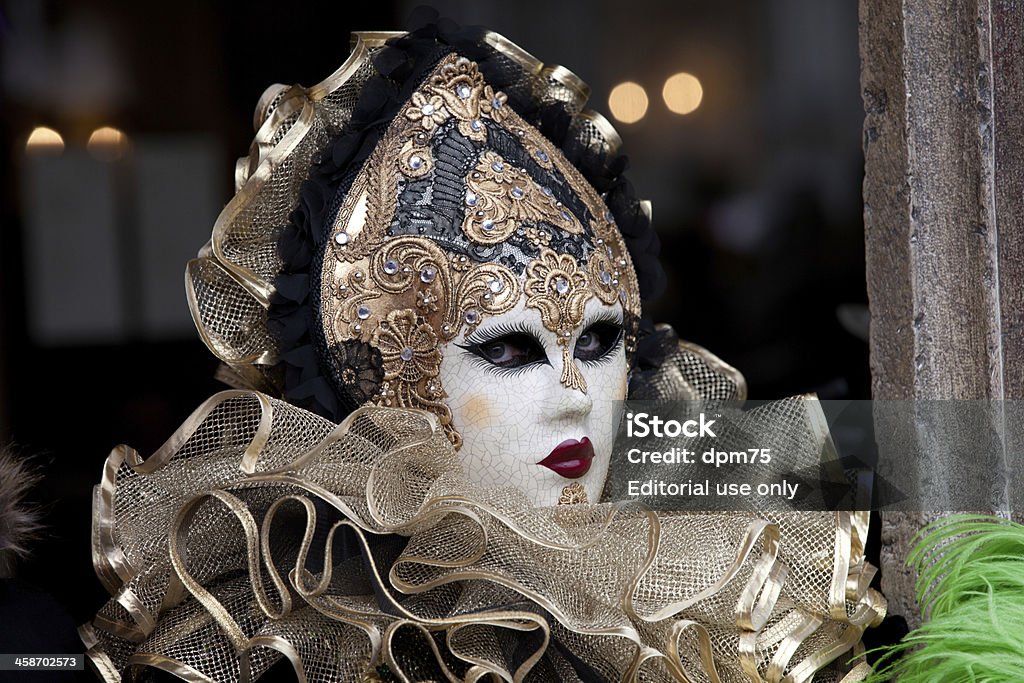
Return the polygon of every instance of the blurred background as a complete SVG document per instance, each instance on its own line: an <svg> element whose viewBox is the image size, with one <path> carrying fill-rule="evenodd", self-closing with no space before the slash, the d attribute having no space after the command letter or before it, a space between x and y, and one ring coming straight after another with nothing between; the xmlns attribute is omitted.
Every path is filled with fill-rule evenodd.
<svg viewBox="0 0 1024 683"><path fill-rule="evenodd" d="M90 618L105 596L90 567L90 495L111 446L126 442L148 456L200 402L222 387L212 378L216 363L195 334L183 292L183 265L207 239L220 209L231 196L234 159L247 152L256 100L271 82L315 84L346 59L350 30L398 29L415 3L393 1L312 3L254 0L233 6L226 3L9 0L0 6L0 182L0 443L34 456L47 475L36 496L50 527L21 576L48 588L78 624ZM814 390L824 398L869 398L861 204L862 157L856 3L812 0L632 0L628 2L516 0L501 3L457 0L432 4L460 24L487 24L547 62L565 64L592 85L591 107L609 116L622 135L639 195L651 199L669 278L668 293L648 308L655 320L672 323L682 336L707 347L747 374L752 398L765 399Z"/></svg>

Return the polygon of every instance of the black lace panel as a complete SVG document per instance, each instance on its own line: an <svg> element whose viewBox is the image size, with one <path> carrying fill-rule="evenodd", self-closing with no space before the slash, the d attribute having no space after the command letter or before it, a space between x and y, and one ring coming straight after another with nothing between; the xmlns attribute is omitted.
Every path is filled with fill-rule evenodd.
<svg viewBox="0 0 1024 683"><path fill-rule="evenodd" d="M482 144L464 136L458 131L456 119L445 121L432 139L433 169L422 178L399 182L397 209L387 234L391 236L415 235L431 239L447 252L465 256L477 262L498 262L521 275L529 262L539 254L539 249L526 238L524 227L520 228L504 242L496 245L479 245L468 240L461 229L465 214L466 179L485 151L492 150L514 166L525 170L537 185L551 194L579 219L584 228L584 234L576 235L542 221L526 227L543 228L551 237L550 246L554 251L571 255L584 264L592 245L593 235L589 228L592 217L585 204L557 169L545 170L532 158L515 133L490 120L484 121L488 131L488 141Z"/></svg>

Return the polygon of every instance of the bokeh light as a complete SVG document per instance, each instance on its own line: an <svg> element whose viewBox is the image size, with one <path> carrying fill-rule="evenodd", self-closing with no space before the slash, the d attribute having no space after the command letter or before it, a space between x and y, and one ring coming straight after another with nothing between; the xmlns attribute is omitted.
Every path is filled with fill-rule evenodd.
<svg viewBox="0 0 1024 683"><path fill-rule="evenodd" d="M119 159L124 153L128 144L128 138L126 134L114 127L104 126L93 131L87 142L87 149L94 157L103 161L113 161Z"/></svg>
<svg viewBox="0 0 1024 683"><path fill-rule="evenodd" d="M46 127L35 127L28 137L25 146L26 152L30 154L60 154L63 150L65 145L62 137L56 130Z"/></svg>
<svg viewBox="0 0 1024 683"><path fill-rule="evenodd" d="M703 95L703 89L699 79L689 73L681 72L673 75L666 80L661 93L668 109L674 113L684 115L691 113L700 106Z"/></svg>
<svg viewBox="0 0 1024 683"><path fill-rule="evenodd" d="M614 118L623 123L629 124L637 122L643 118L647 112L649 101L645 89L639 84L632 82L624 82L615 86L609 94L608 102L609 108Z"/></svg>

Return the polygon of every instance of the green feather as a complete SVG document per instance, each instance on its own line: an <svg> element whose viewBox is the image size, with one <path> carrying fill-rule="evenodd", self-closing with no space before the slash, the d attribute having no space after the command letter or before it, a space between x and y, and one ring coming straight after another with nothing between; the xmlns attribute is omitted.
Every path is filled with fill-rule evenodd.
<svg viewBox="0 0 1024 683"><path fill-rule="evenodd" d="M918 572L916 590L918 603L928 620L895 645L879 649L886 652L876 665L880 669L866 680L872 683L895 679L903 683L1024 682L1024 526L995 517L978 515L952 515L926 526L915 539L916 545L906 562Z"/></svg>

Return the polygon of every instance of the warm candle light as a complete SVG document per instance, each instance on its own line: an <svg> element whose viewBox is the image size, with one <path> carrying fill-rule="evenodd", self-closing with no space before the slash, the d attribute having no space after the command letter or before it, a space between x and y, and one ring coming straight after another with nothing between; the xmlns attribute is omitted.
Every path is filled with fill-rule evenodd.
<svg viewBox="0 0 1024 683"><path fill-rule="evenodd" d="M691 113L697 109L702 101L703 91L700 81L694 76L688 73L682 72L673 75L666 80L662 92L663 98L668 109L676 114L685 115Z"/></svg>
<svg viewBox="0 0 1024 683"><path fill-rule="evenodd" d="M88 140L87 149L95 158L105 161L114 161L122 156L128 143L127 135L115 127L104 126L93 131Z"/></svg>
<svg viewBox="0 0 1024 683"><path fill-rule="evenodd" d="M625 82L613 87L608 99L609 108L614 118L623 123L629 124L637 122L645 116L648 106L648 98L646 92L642 86L633 82Z"/></svg>
<svg viewBox="0 0 1024 683"><path fill-rule="evenodd" d="M62 136L56 131L47 127L35 127L28 137L25 146L26 152L30 154L60 154L63 150L65 145Z"/></svg>

